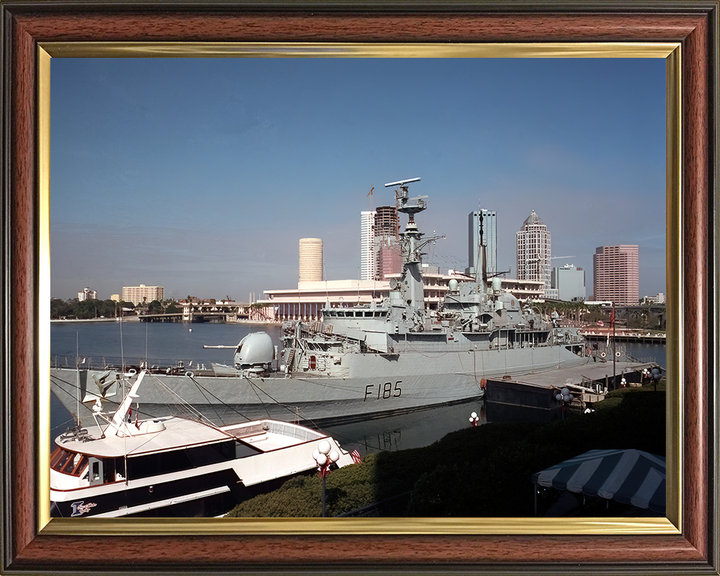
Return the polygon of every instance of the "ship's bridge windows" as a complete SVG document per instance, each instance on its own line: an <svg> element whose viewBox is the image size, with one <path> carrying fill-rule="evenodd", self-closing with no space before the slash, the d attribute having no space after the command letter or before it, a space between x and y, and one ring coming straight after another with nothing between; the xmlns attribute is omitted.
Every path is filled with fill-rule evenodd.
<svg viewBox="0 0 720 576"><path fill-rule="evenodd" d="M59 472L79 477L88 465L88 456L69 451L57 446L51 455L51 468Z"/></svg>
<svg viewBox="0 0 720 576"><path fill-rule="evenodd" d="M307 341L306 344L308 350L312 350L316 351L325 352L334 348L340 348L341 346L339 343L322 341Z"/></svg>

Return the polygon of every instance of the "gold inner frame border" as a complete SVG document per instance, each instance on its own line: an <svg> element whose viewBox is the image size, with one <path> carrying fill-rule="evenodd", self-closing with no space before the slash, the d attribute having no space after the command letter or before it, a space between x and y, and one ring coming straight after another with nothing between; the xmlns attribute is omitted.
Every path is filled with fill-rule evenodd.
<svg viewBox="0 0 720 576"><path fill-rule="evenodd" d="M39 272L39 372L42 376L38 393L39 437L38 468L47 471L38 478L38 527L42 535L222 535L468 535L491 534L520 535L669 535L682 533L681 521L683 409L682 356L682 235L681 77L681 44L676 42L462 43L452 44L326 43L124 42L39 42L38 91ZM666 195L667 335L667 518L402 518L384 519L350 518L156 519L51 519L49 511L49 450L50 440L49 377L50 355L50 87L51 59L60 58L164 58L270 57L518 58L664 58L666 62Z"/></svg>

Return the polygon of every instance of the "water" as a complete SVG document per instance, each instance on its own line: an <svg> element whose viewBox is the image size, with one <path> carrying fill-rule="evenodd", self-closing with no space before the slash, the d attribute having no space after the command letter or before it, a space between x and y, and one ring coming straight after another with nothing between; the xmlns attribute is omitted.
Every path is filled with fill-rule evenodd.
<svg viewBox="0 0 720 576"><path fill-rule="evenodd" d="M202 345L222 345L235 346L246 334L260 330L269 332L279 346L279 326L208 323L202 324L118 322L70 322L51 324L51 355L53 364L74 366L76 353L88 363L99 364L109 362L136 366L146 360L150 365L173 366L180 360L189 368L215 363L231 364L234 351L230 349L204 349ZM483 402L476 400L465 403L425 410L411 414L377 419L364 422L326 427L324 431L336 438L346 450L358 449L362 455L383 450L397 450L427 446L453 431L469 426L470 412L476 412L480 419L479 424L519 419L527 416L494 409L487 410ZM639 360L657 363L665 367L665 344L617 344L617 349ZM53 438L73 424L72 416L55 397L51 394L51 434Z"/></svg>
<svg viewBox="0 0 720 576"><path fill-rule="evenodd" d="M103 364L107 362L120 364L121 359L128 365L137 365L146 359L151 365L174 366L179 361L183 361L185 366L199 366L204 363L208 368L212 362L227 364L232 364L233 350L225 349L204 349L203 345L219 345L236 346L245 335L260 330L268 332L279 346L280 327L273 325L263 326L243 324L201 323L192 324L176 323L144 323L127 322L81 322L51 323L51 360L54 365L74 365L76 352L88 362Z"/></svg>
<svg viewBox="0 0 720 576"><path fill-rule="evenodd" d="M654 362L666 369L666 344L650 343L615 342L615 351L639 361L644 362ZM597 342L599 351L606 351L608 358L612 358L612 343L609 347L605 341ZM594 344L592 341L590 344L591 348Z"/></svg>

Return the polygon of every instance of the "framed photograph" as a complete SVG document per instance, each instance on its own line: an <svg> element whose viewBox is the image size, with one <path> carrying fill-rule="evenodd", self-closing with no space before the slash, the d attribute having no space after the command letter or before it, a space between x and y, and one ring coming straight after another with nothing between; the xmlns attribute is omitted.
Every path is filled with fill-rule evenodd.
<svg viewBox="0 0 720 576"><path fill-rule="evenodd" d="M1 1L2 17L2 256L3 260L2 435L2 571L10 573L194 572L235 573L429 573L433 572L504 573L560 572L587 573L718 573L718 386L717 155L717 1L671 1L658 7L635 2L538 4L486 3L359 3L229 2L225 3L148 1L124 3L71 1ZM667 374L667 518L523 518L135 519L50 519L48 448L49 444L50 352L50 79L52 58L152 58L241 57L246 55L351 58L580 58L658 58L666 60L666 96Z"/></svg>

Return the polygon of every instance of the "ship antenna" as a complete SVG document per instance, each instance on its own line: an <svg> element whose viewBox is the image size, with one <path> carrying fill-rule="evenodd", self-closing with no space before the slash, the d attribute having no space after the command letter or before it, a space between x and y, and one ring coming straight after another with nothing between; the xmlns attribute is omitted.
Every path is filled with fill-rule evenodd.
<svg viewBox="0 0 720 576"><path fill-rule="evenodd" d="M483 226L484 220L484 215L481 209L479 212L479 231L480 249L480 253L482 261L481 271L482 277L484 287L487 285L487 274L486 255L484 237L484 230Z"/></svg>
<svg viewBox="0 0 720 576"><path fill-rule="evenodd" d="M422 180L418 177L394 182L386 183L384 187L399 186L395 192L396 202L396 207L398 211L408 214L409 220L408 222L414 224L414 214L423 210L428 206L424 199L428 196L422 196L412 199L413 203L409 203L408 184Z"/></svg>
<svg viewBox="0 0 720 576"><path fill-rule="evenodd" d="M79 334L76 330L76 424L79 430L81 425L80 410L80 396L81 392L80 371L79 365L80 361L79 356Z"/></svg>
<svg viewBox="0 0 720 576"><path fill-rule="evenodd" d="M406 304L410 305L417 310L424 310L425 306L422 273L422 247L435 238L422 242L422 235L413 219L415 214L427 208L426 196L420 196L408 199L408 183L417 182L421 178L412 178L385 184L385 187L398 186L395 192L396 198L396 207L397 211L408 215L408 221L405 230L401 235L403 239L402 248L403 265L402 280L402 294Z"/></svg>

